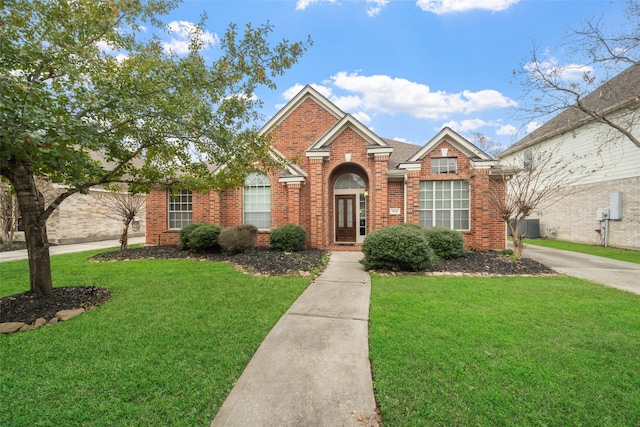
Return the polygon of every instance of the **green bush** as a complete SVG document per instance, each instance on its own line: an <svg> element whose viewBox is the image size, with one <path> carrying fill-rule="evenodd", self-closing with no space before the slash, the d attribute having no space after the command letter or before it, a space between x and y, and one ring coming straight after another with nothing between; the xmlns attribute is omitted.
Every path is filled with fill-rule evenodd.
<svg viewBox="0 0 640 427"><path fill-rule="evenodd" d="M425 235L420 228L404 225L391 226L371 232L364 240L362 249L365 255L363 262L366 269L386 269L394 271L413 271L422 270L431 266L436 262L435 254L431 248Z"/></svg>
<svg viewBox="0 0 640 427"><path fill-rule="evenodd" d="M189 249L189 243L191 235L196 229L203 225L207 225L207 223L199 222L201 223L191 223L181 228L179 232L179 244L178 246L182 249Z"/></svg>
<svg viewBox="0 0 640 427"><path fill-rule="evenodd" d="M219 245L224 253L229 255L233 254L242 253L254 249L256 244L258 229L252 225L246 224L243 225L225 228L221 231L218 240Z"/></svg>
<svg viewBox="0 0 640 427"><path fill-rule="evenodd" d="M220 226L205 223L195 228L190 234L188 240L188 248L200 252L210 252L217 251L220 247L218 243L219 236L222 230Z"/></svg>
<svg viewBox="0 0 640 427"><path fill-rule="evenodd" d="M288 224L277 228L270 233L270 244L272 248L283 251L290 252L304 250L306 247L305 243L307 238L307 234L304 228L301 226L293 224Z"/></svg>
<svg viewBox="0 0 640 427"><path fill-rule="evenodd" d="M464 255L464 236L458 231L443 227L432 227L423 229L428 241L429 245L434 251L439 258L446 259L459 257Z"/></svg>

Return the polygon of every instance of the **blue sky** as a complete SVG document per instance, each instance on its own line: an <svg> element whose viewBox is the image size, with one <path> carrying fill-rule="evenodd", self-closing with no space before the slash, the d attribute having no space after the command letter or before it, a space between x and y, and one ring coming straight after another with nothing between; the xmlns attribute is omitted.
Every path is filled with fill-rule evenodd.
<svg viewBox="0 0 640 427"><path fill-rule="evenodd" d="M625 1L544 0L263 0L186 0L164 20L173 22L174 34L164 37L169 48L179 51L184 41L179 30L189 22L198 22L202 11L208 14L207 29L211 44L211 57L215 57L217 39L232 21L241 27L249 21L255 26L268 22L276 28L270 40L275 42L283 38L293 41L304 40L309 34L315 43L284 76L276 78L277 91L262 89L257 93L264 103L265 122L273 115L306 84L311 84L343 110L353 115L380 136L422 145L429 140L444 126L449 126L470 140L477 131L503 147L511 145L537 125L518 121L513 111L523 100L524 92L520 85L512 83L514 70L521 70L530 58L533 47L543 54L543 60L560 67L580 65L580 60L562 44L571 30L579 28L584 20L602 17L603 23L615 26L624 19Z"/></svg>

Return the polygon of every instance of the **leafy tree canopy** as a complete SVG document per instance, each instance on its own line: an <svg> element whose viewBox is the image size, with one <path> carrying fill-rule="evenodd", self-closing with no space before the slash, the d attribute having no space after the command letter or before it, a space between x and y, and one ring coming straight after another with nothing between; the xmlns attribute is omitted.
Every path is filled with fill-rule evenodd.
<svg viewBox="0 0 640 427"><path fill-rule="evenodd" d="M256 125L261 104L254 91L259 87L275 88L275 79L294 64L311 44L311 40L270 44L267 39L274 29L268 23L255 27L248 23L243 30L232 23L219 40L211 39L204 30L205 15L198 24L189 25L188 53L180 55L165 49L158 34L172 30L159 19L177 5L173 0L5 0L0 7L0 174L13 184L24 221L30 261L32 291L44 293L51 289L46 234L46 219L61 202L74 193L87 191L92 186L127 185L130 191L141 192L158 183L174 183L191 188L220 188L241 184L243 176L254 167L256 160L269 160L266 136L259 135ZM35 177L66 185L67 190L46 207L38 194ZM206 164L228 164L223 173L212 175ZM206 57L213 51L215 59Z"/></svg>
<svg viewBox="0 0 640 427"><path fill-rule="evenodd" d="M0 14L0 111L2 119L0 130L0 172L11 180L11 169L22 163L32 164L34 175L84 191L92 185L123 181L135 183L134 189L144 190L151 184L178 176L188 185L213 187L229 185L222 175L214 179L200 160L216 164L233 163L226 171L244 172L257 159L265 158L266 143L252 125L259 117L260 100L254 96L257 86L275 87L274 78L293 65L311 42L283 42L271 47L266 39L273 28L268 24L255 28L248 24L242 32L232 23L220 41L218 58L209 64L205 56L204 20L190 28L189 53L182 56L166 51L157 35L148 36L150 26L158 31L168 31L158 17L175 7L175 2L162 0L85 0L57 1L7 0Z"/></svg>

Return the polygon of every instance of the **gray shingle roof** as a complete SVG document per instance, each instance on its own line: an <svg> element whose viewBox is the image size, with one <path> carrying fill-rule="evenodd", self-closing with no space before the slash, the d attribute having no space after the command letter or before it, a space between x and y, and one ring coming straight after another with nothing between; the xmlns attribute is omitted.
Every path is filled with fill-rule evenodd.
<svg viewBox="0 0 640 427"><path fill-rule="evenodd" d="M388 167L390 169L395 169L401 163L406 161L422 147L412 144L403 142L385 138L382 139L392 147L393 147L393 151L391 155L390 155Z"/></svg>

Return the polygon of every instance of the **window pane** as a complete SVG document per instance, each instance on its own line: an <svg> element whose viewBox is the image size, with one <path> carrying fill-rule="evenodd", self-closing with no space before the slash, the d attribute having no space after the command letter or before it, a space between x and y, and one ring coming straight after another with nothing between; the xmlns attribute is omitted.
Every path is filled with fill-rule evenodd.
<svg viewBox="0 0 640 427"><path fill-rule="evenodd" d="M457 158L436 158L431 160L431 170L433 174L453 173L457 172Z"/></svg>
<svg viewBox="0 0 640 427"><path fill-rule="evenodd" d="M245 184L243 206L244 212L243 219L245 224L251 224L260 229L270 229L270 186L269 179L266 175L259 173L252 173L246 177Z"/></svg>
<svg viewBox="0 0 640 427"><path fill-rule="evenodd" d="M171 229L179 229L192 222L192 193L188 190L182 190L176 193L170 192L168 194L168 227Z"/></svg>
<svg viewBox="0 0 640 427"><path fill-rule="evenodd" d="M419 219L421 227L439 226L463 230L468 230L470 226L469 211L469 182L459 180L457 181L421 181L419 195Z"/></svg>

